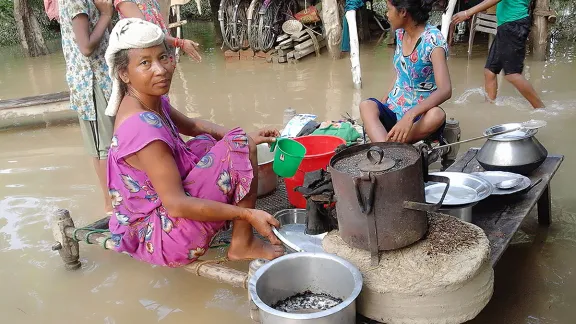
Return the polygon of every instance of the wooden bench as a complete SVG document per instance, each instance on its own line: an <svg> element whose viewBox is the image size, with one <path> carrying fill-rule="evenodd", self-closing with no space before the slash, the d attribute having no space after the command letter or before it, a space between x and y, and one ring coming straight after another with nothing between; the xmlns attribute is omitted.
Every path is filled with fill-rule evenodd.
<svg viewBox="0 0 576 324"><path fill-rule="evenodd" d="M512 238L525 218L530 214L533 209L537 204L538 220L540 225L547 226L551 225L551 197L550 182L563 161L564 155L549 155L542 165L528 176L533 183L541 181L527 192L498 197L492 196L474 206L472 214L472 222L484 230L491 244L491 261L493 266L497 263L510 243ZM479 149L473 148L468 151L445 171L472 173L484 171L476 159Z"/></svg>

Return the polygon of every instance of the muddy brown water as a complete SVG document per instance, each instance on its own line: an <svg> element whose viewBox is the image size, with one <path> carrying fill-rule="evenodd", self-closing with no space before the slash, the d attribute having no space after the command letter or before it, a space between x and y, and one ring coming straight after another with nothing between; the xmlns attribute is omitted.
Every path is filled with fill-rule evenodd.
<svg viewBox="0 0 576 324"><path fill-rule="evenodd" d="M81 245L82 271L66 272L58 255L50 250L53 239L48 223L50 213L57 208L69 208L78 226L102 218L101 198L95 175L83 150L78 127L73 124L0 132L0 310L3 323L53 323L72 322L95 323L250 323L245 291L197 277L182 270L154 267L94 246ZM540 130L537 137L551 153L564 154L567 158L552 183L553 223L548 229L538 227L535 217L529 217L496 268L496 286L493 300L472 323L572 323L576 304L575 277L576 257L576 174L572 168L576 157L576 102L574 44L553 44L551 58L546 62L527 61L526 73L549 108L535 113L512 87L505 83L501 86L501 96L495 105L485 103L481 94L485 45L475 46L473 60L467 60L465 46L454 47L449 63L454 90L452 99L443 106L449 116L460 120L464 139L480 135L483 129L499 123L522 121L534 118L547 120L548 126ZM325 55L317 59L309 58L297 65L277 65L247 61L225 63L219 49L213 46L211 25L189 23L187 31L203 44L204 63L196 65L184 57L175 75L171 93L172 103L190 117L200 117L232 127L239 126L249 129L270 125L280 126L283 109L293 107L299 112L314 112L321 119L335 119L347 112L358 118L357 104L362 98L383 96L390 83L392 50L381 44L362 47L361 56L364 88L360 91L352 90L349 60L332 61ZM0 55L0 98L5 99L66 90L62 54L56 53L47 57L28 59L13 55Z"/></svg>

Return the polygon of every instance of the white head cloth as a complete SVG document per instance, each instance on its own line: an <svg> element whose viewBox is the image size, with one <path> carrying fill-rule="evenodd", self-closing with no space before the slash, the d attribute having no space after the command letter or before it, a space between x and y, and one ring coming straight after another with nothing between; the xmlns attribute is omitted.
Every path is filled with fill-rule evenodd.
<svg viewBox="0 0 576 324"><path fill-rule="evenodd" d="M122 50L133 49L143 49L159 45L164 42L165 36L160 27L154 24L138 18L126 18L120 20L114 27L110 35L109 45L106 51L105 56L106 61L109 68L109 72L113 83L111 96L109 99L105 114L109 116L115 116L118 110L122 97L120 90L120 80L119 76L114 74L115 69L113 59L116 53Z"/></svg>

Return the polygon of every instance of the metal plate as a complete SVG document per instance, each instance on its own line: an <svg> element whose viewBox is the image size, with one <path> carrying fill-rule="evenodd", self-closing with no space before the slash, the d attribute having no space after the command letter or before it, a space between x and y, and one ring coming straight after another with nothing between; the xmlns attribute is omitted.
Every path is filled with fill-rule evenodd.
<svg viewBox="0 0 576 324"><path fill-rule="evenodd" d="M493 185L488 181L477 176L465 173L455 172L437 172L430 175L444 176L450 178L450 185L442 206L453 206L470 204L484 199L491 195L494 190ZM425 194L427 203L438 203L440 199L446 184L440 183L429 182L425 184Z"/></svg>
<svg viewBox="0 0 576 324"><path fill-rule="evenodd" d="M520 129L515 131L491 137L490 140L503 141L509 141L522 139L532 137L537 133L537 129ZM483 135L490 135L521 127L523 125L519 123L510 123L508 124L504 124L493 126L485 130Z"/></svg>
<svg viewBox="0 0 576 324"><path fill-rule="evenodd" d="M522 191L527 188L531 185L531 180L525 176L515 173L499 171L486 171L484 172L476 172L472 174L480 177L490 182L494 186L494 190L492 195L504 195L513 194ZM499 189L494 185L498 183L503 181L517 178L522 178L523 181L516 187L507 190Z"/></svg>
<svg viewBox="0 0 576 324"><path fill-rule="evenodd" d="M273 228L274 233L285 246L288 253L301 252L324 252L322 245L322 240L327 233L323 233L318 235L311 235L305 234L306 228L306 209L286 209L278 212L273 216L281 223L279 229Z"/></svg>

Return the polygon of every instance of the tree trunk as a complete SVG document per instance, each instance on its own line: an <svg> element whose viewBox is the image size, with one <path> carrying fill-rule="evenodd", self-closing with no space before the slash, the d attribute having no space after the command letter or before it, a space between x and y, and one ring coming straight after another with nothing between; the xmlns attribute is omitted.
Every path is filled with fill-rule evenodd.
<svg viewBox="0 0 576 324"><path fill-rule="evenodd" d="M43 37L40 26L31 9L29 2L25 0L14 0L14 16L20 39L22 46L26 55L34 57L49 54L48 50Z"/></svg>
<svg viewBox="0 0 576 324"><path fill-rule="evenodd" d="M220 28L220 24L218 20L218 13L220 4L220 0L210 0L211 15L211 19L213 23L215 32L215 37L216 43L221 44L223 43L223 38L222 33Z"/></svg>
<svg viewBox="0 0 576 324"><path fill-rule="evenodd" d="M328 51L332 59L339 59L341 56L342 28L341 21L342 21L339 10L339 4L337 0L323 0L322 3L321 19L325 30Z"/></svg>

